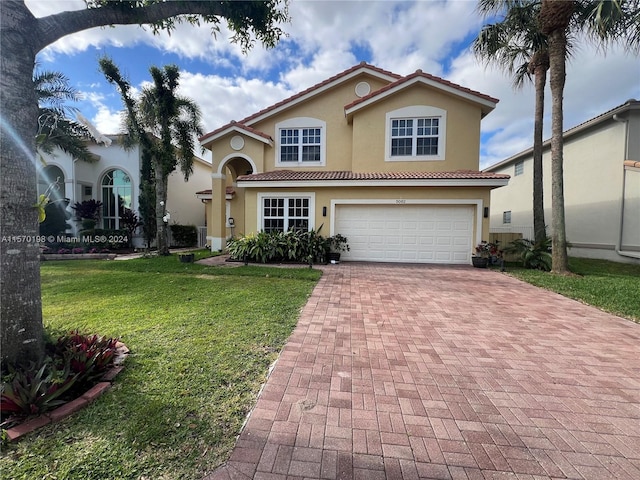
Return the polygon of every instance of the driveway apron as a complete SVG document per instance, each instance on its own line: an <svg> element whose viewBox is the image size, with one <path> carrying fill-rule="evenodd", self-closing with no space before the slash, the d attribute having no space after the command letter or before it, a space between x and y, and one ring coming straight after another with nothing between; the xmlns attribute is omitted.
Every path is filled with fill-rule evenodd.
<svg viewBox="0 0 640 480"><path fill-rule="evenodd" d="M640 479L640 325L527 284L499 272L467 267L345 263L326 267L244 427L228 462L207 476L205 480L232 479L546 479Z"/></svg>

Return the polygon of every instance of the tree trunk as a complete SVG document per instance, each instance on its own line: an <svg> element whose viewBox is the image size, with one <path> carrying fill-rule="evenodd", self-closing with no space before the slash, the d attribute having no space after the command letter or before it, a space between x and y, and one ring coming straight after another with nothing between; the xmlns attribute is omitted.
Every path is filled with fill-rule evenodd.
<svg viewBox="0 0 640 480"><path fill-rule="evenodd" d="M548 35L550 63L550 83L552 98L552 127L551 150L552 174L552 272L563 274L569 272L565 220L563 177L563 94L565 82L566 36L564 29L556 29Z"/></svg>
<svg viewBox="0 0 640 480"><path fill-rule="evenodd" d="M533 212L535 239L536 244L542 242L546 237L546 229L544 205L543 178L543 133L544 101L547 70L549 66L548 54L544 53L536 56L536 63L534 69L535 93L534 141L533 142Z"/></svg>
<svg viewBox="0 0 640 480"><path fill-rule="evenodd" d="M156 160L154 163L156 190L156 224L157 232L156 239L158 255L169 255L168 222L163 221L166 214L167 189L168 179L160 160Z"/></svg>
<svg viewBox="0 0 640 480"><path fill-rule="evenodd" d="M3 363L23 364L40 359L44 352L44 344L41 307L38 214L34 206L37 200L37 192L35 138L38 107L32 78L35 60L36 49L32 44L34 27L33 18L22 2L8 2L0 6L0 41L3 49L0 58L0 112L1 116L0 143L0 304L1 342L0 349Z"/></svg>

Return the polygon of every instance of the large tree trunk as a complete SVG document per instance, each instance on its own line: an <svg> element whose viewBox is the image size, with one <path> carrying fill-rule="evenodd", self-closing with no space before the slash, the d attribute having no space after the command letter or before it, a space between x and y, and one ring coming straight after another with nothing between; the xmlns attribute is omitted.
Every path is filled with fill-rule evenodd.
<svg viewBox="0 0 640 480"><path fill-rule="evenodd" d="M6 3L0 6L0 40L2 48L0 59L0 112L1 116L0 145L0 298L1 348L2 361L17 364L39 359L43 355L44 345L42 322L40 280L38 215L34 205L37 200L35 138L38 107L32 78L37 47L33 46L34 19L22 3Z"/></svg>
<svg viewBox="0 0 640 480"><path fill-rule="evenodd" d="M533 149L533 212L535 243L541 243L546 237L546 229L544 205L543 178L543 128L545 87L547 71L549 67L548 53L544 52L536 55L534 68L535 96L534 134Z"/></svg>
<svg viewBox="0 0 640 480"><path fill-rule="evenodd" d="M156 239L158 255L169 255L168 222L163 221L166 214L166 206L168 185L168 179L160 160L157 160L154 165L156 189L156 224L157 232Z"/></svg>
<svg viewBox="0 0 640 480"><path fill-rule="evenodd" d="M550 85L552 97L552 129L551 150L552 172L552 272L563 274L569 272L565 220L563 177L563 96L566 74L566 30L575 7L575 3L571 1L549 0L543 0L540 16L541 29L548 37L548 43L550 66Z"/></svg>

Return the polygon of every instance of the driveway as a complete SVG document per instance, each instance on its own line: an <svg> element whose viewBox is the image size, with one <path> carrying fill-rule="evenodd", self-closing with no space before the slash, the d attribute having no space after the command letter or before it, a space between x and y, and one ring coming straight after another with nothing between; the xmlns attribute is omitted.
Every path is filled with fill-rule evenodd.
<svg viewBox="0 0 640 480"><path fill-rule="evenodd" d="M303 310L297 326L268 379L228 461L205 480L232 479L507 479L640 479L640 325L527 284L495 271L464 267L345 263L328 267Z"/></svg>

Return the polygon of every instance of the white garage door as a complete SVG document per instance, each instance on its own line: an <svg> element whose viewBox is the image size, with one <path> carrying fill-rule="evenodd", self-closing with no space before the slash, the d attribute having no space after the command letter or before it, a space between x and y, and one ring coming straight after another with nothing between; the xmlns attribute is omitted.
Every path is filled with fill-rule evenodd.
<svg viewBox="0 0 640 480"><path fill-rule="evenodd" d="M335 231L347 237L350 251L342 254L344 260L382 262L465 264L470 263L473 241L473 228L474 206L428 205L404 205L337 205L336 210Z"/></svg>

